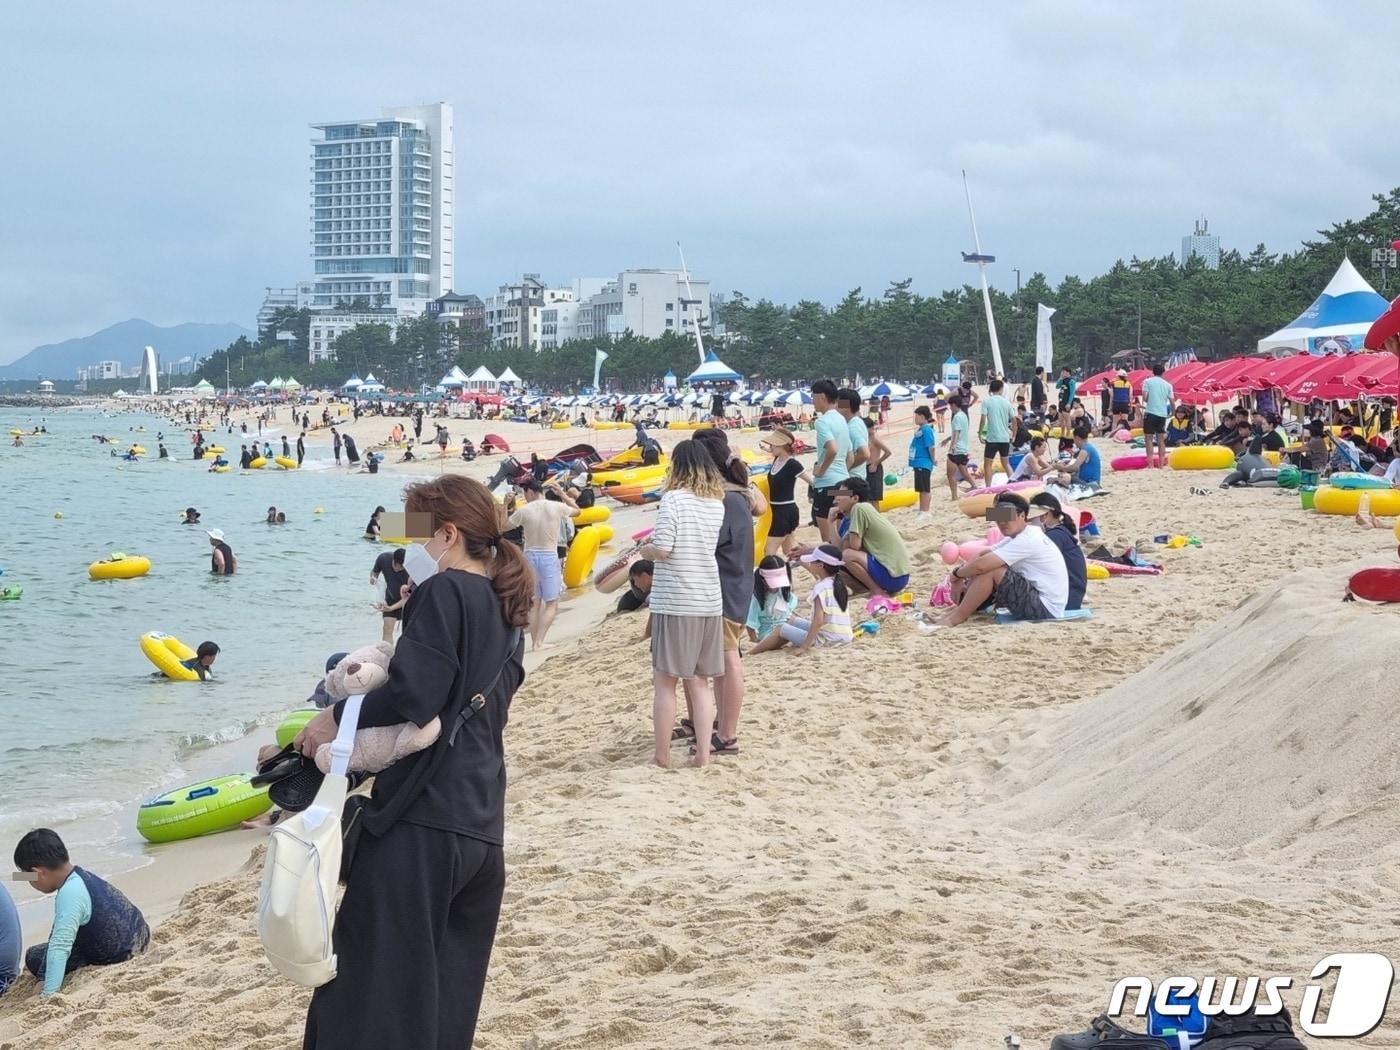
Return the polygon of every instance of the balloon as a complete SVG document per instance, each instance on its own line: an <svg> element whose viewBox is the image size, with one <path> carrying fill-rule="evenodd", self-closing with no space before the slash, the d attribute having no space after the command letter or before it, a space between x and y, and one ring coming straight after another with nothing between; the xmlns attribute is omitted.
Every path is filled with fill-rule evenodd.
<svg viewBox="0 0 1400 1050"><path fill-rule="evenodd" d="M945 565L953 565L959 560L959 546L954 542L950 540L944 542L940 549L940 555Z"/></svg>
<svg viewBox="0 0 1400 1050"><path fill-rule="evenodd" d="M959 545L958 552L963 561L968 561L973 560L987 549L987 544L982 539L974 539L966 541Z"/></svg>
<svg viewBox="0 0 1400 1050"><path fill-rule="evenodd" d="M994 524L987 529L985 537L986 543L990 546L1000 542L1004 537L999 528Z"/></svg>

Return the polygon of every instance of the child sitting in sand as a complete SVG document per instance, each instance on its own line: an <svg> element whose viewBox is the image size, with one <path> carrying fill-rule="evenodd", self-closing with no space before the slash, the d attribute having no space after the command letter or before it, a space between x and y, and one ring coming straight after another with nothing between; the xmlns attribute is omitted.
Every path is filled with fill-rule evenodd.
<svg viewBox="0 0 1400 1050"><path fill-rule="evenodd" d="M763 557L754 574L754 588L746 623L747 633L752 641L762 641L790 619L797 606L797 599L792 593L791 583L786 561L780 556L774 554Z"/></svg>
<svg viewBox="0 0 1400 1050"><path fill-rule="evenodd" d="M848 593L840 574L843 563L841 550L832 544L822 544L800 558L817 581L809 597L813 608L810 619L793 616L762 640L750 651L754 654L771 651L791 644L796 654L804 653L814 646L828 647L852 642L853 634L847 607Z"/></svg>
<svg viewBox="0 0 1400 1050"><path fill-rule="evenodd" d="M30 948L25 956L25 966L42 984L44 998L58 993L66 974L84 966L118 964L147 949L151 932L141 912L121 892L102 879L72 864L61 838L51 829L42 828L29 831L17 844L13 857L15 866L41 893L56 894L53 925L48 942Z"/></svg>

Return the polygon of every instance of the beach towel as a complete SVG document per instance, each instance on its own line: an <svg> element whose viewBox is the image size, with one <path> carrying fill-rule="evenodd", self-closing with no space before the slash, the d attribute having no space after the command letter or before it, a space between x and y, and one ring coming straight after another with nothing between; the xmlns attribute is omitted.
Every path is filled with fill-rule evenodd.
<svg viewBox="0 0 1400 1050"><path fill-rule="evenodd" d="M1043 620L1027 620L1015 618L1006 610L998 609L996 613L996 624L1001 625L1057 622L1061 621L1084 620L1092 618L1092 610L1087 608L1081 608L1073 610L1066 610L1061 616Z"/></svg>

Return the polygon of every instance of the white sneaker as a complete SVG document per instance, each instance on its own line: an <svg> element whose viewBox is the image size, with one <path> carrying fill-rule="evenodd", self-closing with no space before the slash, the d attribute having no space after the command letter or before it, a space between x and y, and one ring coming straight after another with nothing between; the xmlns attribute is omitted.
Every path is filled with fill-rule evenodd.
<svg viewBox="0 0 1400 1050"><path fill-rule="evenodd" d="M928 523L931 519L931 515L927 512L920 511L916 513L914 520L915 525L920 525Z"/></svg>

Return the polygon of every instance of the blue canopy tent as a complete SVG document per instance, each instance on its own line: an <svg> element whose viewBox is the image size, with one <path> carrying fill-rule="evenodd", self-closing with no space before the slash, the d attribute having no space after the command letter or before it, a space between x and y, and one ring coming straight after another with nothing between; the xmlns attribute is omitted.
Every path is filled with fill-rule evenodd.
<svg viewBox="0 0 1400 1050"><path fill-rule="evenodd" d="M1257 346L1258 353L1270 353L1283 349L1296 350L1316 355L1347 353L1361 350L1365 334L1373 321L1386 311L1389 304L1359 273L1349 259L1345 259L1323 291L1305 311L1282 329L1260 340Z"/></svg>
<svg viewBox="0 0 1400 1050"><path fill-rule="evenodd" d="M713 351L707 351L704 363L687 377L688 383L723 382L737 382L743 379L742 375L732 370L719 359Z"/></svg>

